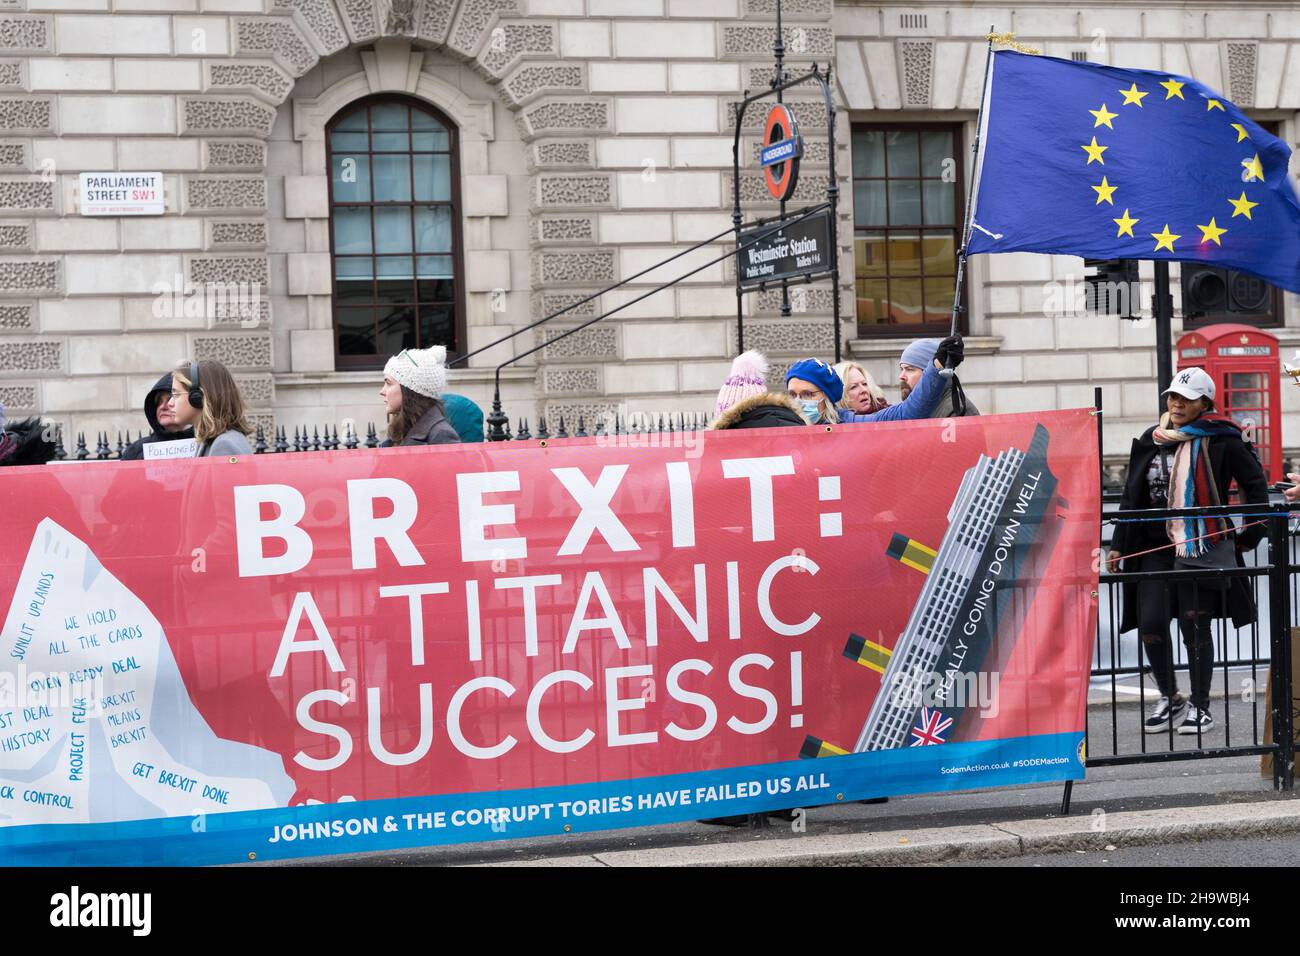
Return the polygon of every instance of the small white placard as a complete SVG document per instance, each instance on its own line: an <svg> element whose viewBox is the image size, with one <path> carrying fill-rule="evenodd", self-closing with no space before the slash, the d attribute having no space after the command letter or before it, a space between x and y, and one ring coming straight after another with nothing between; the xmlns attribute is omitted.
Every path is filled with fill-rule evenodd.
<svg viewBox="0 0 1300 956"><path fill-rule="evenodd" d="M191 458L197 456L197 443L195 438L145 443L143 446L144 458L148 460Z"/></svg>
<svg viewBox="0 0 1300 956"><path fill-rule="evenodd" d="M115 216L164 215L165 209L163 175L159 172L84 172L79 174L79 194L80 212L82 216Z"/></svg>

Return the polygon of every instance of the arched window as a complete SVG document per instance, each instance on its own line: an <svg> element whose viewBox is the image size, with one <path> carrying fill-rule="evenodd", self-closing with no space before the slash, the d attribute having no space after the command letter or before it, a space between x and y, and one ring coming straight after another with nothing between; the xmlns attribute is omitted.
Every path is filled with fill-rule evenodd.
<svg viewBox="0 0 1300 956"><path fill-rule="evenodd" d="M336 115L327 125L336 369L381 368L388 357L405 349L445 345L450 356L461 352L464 333L464 305L458 186L458 146L455 126L441 113L412 98L387 95L357 101Z"/></svg>

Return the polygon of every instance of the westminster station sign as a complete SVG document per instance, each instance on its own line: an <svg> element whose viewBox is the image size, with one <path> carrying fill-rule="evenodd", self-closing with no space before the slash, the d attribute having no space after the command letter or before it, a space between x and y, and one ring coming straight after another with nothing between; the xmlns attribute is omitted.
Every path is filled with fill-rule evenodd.
<svg viewBox="0 0 1300 956"><path fill-rule="evenodd" d="M752 289L775 281L822 274L831 268L830 240L830 209L804 218L796 219L777 231L775 222L740 233L741 244L751 243L738 254L738 283L742 289Z"/></svg>

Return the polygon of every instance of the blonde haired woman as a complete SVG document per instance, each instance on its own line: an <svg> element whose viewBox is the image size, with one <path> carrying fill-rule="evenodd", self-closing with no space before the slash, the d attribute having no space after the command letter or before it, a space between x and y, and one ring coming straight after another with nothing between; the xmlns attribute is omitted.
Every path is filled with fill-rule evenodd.
<svg viewBox="0 0 1300 956"><path fill-rule="evenodd" d="M172 372L172 390L169 405L177 424L183 427L193 427L198 445L197 457L247 455L254 453L247 437L253 432L245 417L243 399L233 378L223 364L215 360L202 360L198 362L182 363Z"/></svg>
<svg viewBox="0 0 1300 956"><path fill-rule="evenodd" d="M837 404L837 409L843 409L859 414L868 414L887 407L889 403L883 391L865 369L856 362L844 361L832 366L844 386L843 396Z"/></svg>

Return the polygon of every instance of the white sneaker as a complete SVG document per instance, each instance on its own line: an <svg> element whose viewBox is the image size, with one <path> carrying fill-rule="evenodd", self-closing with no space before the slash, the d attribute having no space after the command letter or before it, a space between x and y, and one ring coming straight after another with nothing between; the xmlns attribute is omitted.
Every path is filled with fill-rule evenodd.
<svg viewBox="0 0 1300 956"><path fill-rule="evenodd" d="M1180 694L1176 694L1171 703L1170 698L1161 696L1144 723L1144 733L1155 733L1166 730L1172 721L1176 722L1182 718L1189 706L1189 701Z"/></svg>
<svg viewBox="0 0 1300 956"><path fill-rule="evenodd" d="M1181 735L1195 735L1199 732L1203 733L1213 728L1214 720L1211 714L1205 710L1200 710L1194 706L1189 706L1185 716L1177 731Z"/></svg>

